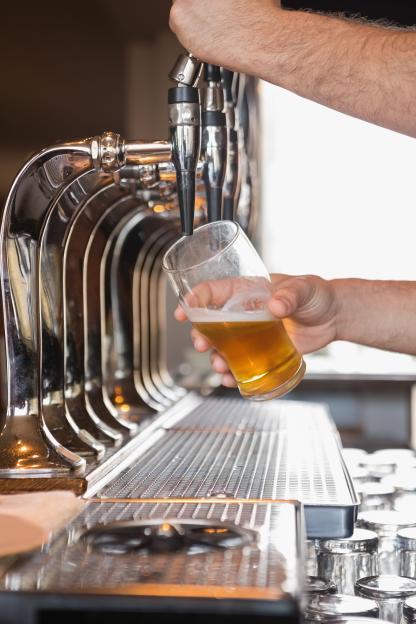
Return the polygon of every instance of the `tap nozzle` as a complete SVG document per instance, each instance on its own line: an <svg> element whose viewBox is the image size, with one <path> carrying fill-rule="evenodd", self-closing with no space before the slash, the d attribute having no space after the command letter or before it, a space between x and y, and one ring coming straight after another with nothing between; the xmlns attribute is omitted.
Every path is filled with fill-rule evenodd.
<svg viewBox="0 0 416 624"><path fill-rule="evenodd" d="M222 216L223 190L227 161L227 140L226 117L223 111L224 103L220 69L218 66L206 64L205 67L204 78L207 85L204 92L202 119L202 133L201 156L203 163L203 175L207 204L208 222L220 220Z"/></svg>
<svg viewBox="0 0 416 624"><path fill-rule="evenodd" d="M196 173L200 152L201 135L200 131L201 123L199 92L197 88L188 86L171 87L168 94L169 116L169 127L172 152L172 161L175 167L177 182L177 192L181 218L182 232L185 236L193 233L196 181Z"/></svg>

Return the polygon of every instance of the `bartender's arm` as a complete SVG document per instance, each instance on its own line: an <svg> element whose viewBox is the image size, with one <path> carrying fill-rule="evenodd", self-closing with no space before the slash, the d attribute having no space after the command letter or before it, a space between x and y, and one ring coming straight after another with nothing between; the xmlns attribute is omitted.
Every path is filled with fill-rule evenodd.
<svg viewBox="0 0 416 624"><path fill-rule="evenodd" d="M279 0L174 0L170 18L171 27L185 48L204 61L258 77L337 110L373 123L416 137L416 32L392 29L324 15L281 9Z"/></svg>
<svg viewBox="0 0 416 624"><path fill-rule="evenodd" d="M415 321L416 299L416 282L404 281L371 281L359 279L349 279L325 280L316 276L304 276L296 277L273 275L274 294L269 304L270 310L276 318L283 319L285 327L300 353L308 353L321 348L335 340L343 340L393 351L416 355L416 325ZM213 367L217 372L223 375L223 385L234 386L235 382L225 362L218 353L214 352L211 359ZM201 352L209 350L210 345L202 335L193 330L192 337L196 350ZM186 317L182 309L178 308L175 313L177 320L184 321Z"/></svg>

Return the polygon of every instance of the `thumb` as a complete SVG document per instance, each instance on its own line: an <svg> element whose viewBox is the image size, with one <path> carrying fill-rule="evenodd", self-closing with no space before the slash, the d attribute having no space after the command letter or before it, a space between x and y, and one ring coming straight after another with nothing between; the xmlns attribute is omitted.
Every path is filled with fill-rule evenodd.
<svg viewBox="0 0 416 624"><path fill-rule="evenodd" d="M279 318L285 318L294 315L300 307L304 306L310 298L312 290L311 286L304 277L290 279L279 285L278 289L274 292L273 296L269 302L269 308L273 315Z"/></svg>

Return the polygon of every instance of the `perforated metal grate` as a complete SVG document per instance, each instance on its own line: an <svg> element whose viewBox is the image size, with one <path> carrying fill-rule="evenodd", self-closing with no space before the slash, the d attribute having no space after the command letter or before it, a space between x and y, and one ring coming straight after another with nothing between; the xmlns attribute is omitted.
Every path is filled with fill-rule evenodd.
<svg viewBox="0 0 416 624"><path fill-rule="evenodd" d="M199 497L225 495L230 497L296 499L307 505L351 505L355 503L340 457L338 437L325 408L320 405L293 402L273 401L266 404L255 404L239 399L227 399L209 398L166 431L164 436L133 465L125 470L100 492L100 496L128 498Z"/></svg>
<svg viewBox="0 0 416 624"><path fill-rule="evenodd" d="M263 599L278 599L285 595L298 596L300 589L299 579L301 564L300 544L302 540L300 509L295 503L231 504L227 503L201 504L148 505L142 506L134 503L116 504L90 502L85 511L50 548L16 567L3 579L2 588L15 590L66 591L90 590L95 588L129 592L145 594L154 592L156 586L170 586L162 591L182 594L179 586L193 587L193 595L201 595L201 587L211 591L236 592L236 588L245 588L248 597ZM253 538L248 546L227 550L213 550L202 553L171 553L149 554L144 551L119 555L104 554L87 547L84 541L79 540L79 535L88 528L120 520L143 520L157 516L173 520L208 519L221 523L228 522L252 531Z"/></svg>

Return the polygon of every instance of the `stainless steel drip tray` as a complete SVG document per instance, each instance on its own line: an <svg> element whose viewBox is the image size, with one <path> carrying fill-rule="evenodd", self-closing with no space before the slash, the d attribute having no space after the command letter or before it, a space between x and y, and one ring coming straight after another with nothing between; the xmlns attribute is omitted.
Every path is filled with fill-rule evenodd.
<svg viewBox="0 0 416 624"><path fill-rule="evenodd" d="M186 410L187 401L182 402L182 414L177 408L173 415L160 421L156 440L110 482L99 490L97 484L89 491L104 499L124 500L159 499L220 498L248 500L298 500L304 504L308 538L348 537L352 534L358 504L358 500L341 456L339 436L325 406L318 404L290 401L272 401L262 404L249 402L243 399L210 397L191 402Z"/></svg>
<svg viewBox="0 0 416 624"><path fill-rule="evenodd" d="M34 617L27 622L43 622L37 613L45 607L48 596L59 596L62 601L56 612L68 608L67 595L83 614L93 612L100 615L100 622L117 621L101 617L103 609L113 605L104 602L94 607L85 602L87 596L117 597L128 602L119 602L119 613L124 615L129 606L138 614L154 611L176 614L192 611L206 613L219 612L224 619L237 613L273 616L275 621L299 622L302 567L303 522L301 505L293 502L236 504L222 501L177 503L164 501L142 504L131 502L121 503L99 502L95 500L88 503L84 511L47 549L16 565L5 575L0 584L0 606L13 603L17 609ZM132 606L128 599L136 598ZM18 602L12 597L18 593Z"/></svg>

